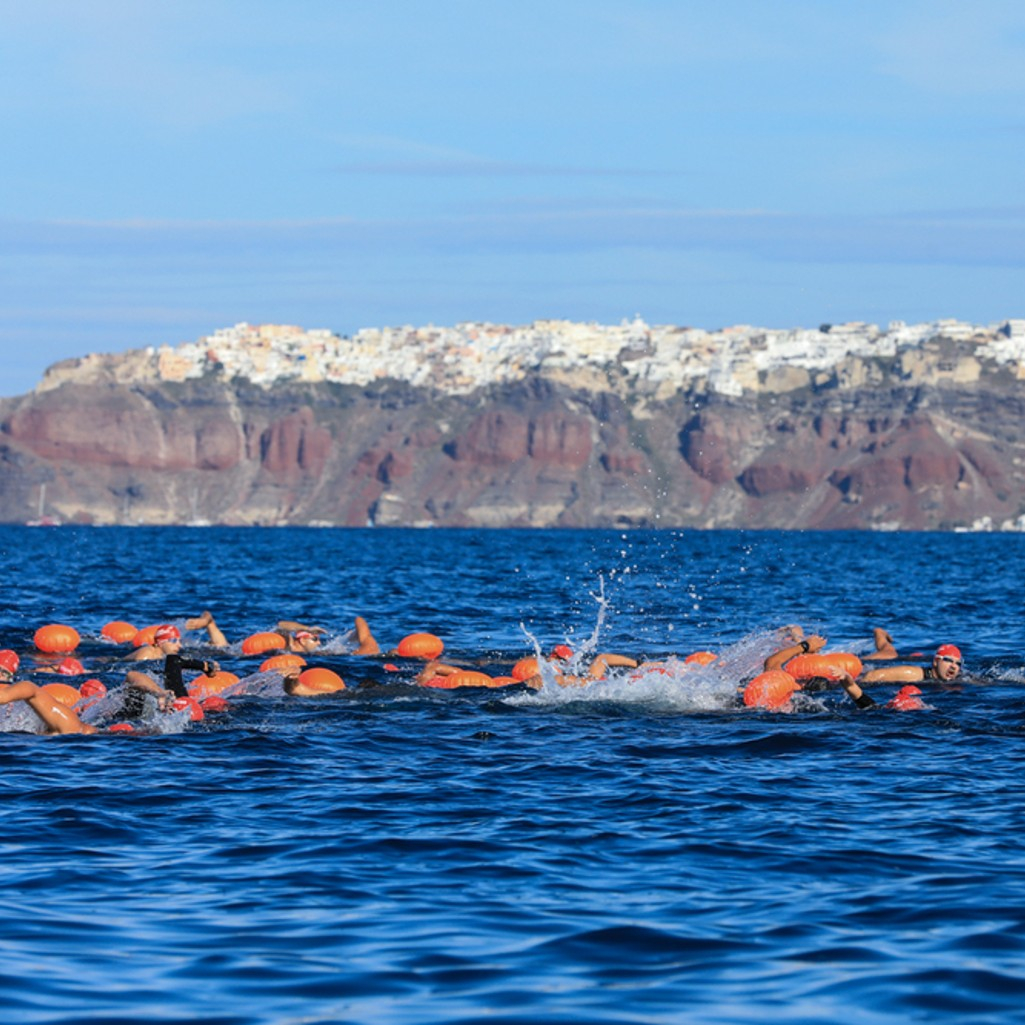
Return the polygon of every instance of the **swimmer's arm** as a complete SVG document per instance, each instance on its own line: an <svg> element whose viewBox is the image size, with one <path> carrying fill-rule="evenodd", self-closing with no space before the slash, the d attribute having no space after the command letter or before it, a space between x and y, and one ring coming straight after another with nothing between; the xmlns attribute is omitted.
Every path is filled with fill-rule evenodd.
<svg viewBox="0 0 1025 1025"><path fill-rule="evenodd" d="M127 661L154 661L164 658L163 652L158 648L152 645L144 645L123 658Z"/></svg>
<svg viewBox="0 0 1025 1025"><path fill-rule="evenodd" d="M925 673L920 667L906 665L904 666L893 666L872 670L862 676L862 681L868 683L887 683L891 682L906 683L920 682L924 679Z"/></svg>
<svg viewBox="0 0 1025 1025"><path fill-rule="evenodd" d="M199 670L209 677L214 675L221 670L218 662L211 660L188 659L178 658L178 664L181 668Z"/></svg>
<svg viewBox="0 0 1025 1025"><path fill-rule="evenodd" d="M859 709L863 709L876 706L876 702L871 697L865 693L850 673L844 672L840 678L840 683Z"/></svg>
<svg viewBox="0 0 1025 1025"><path fill-rule="evenodd" d="M890 660L899 657L896 649L893 644L893 639L889 632L882 628L876 627L873 631L875 649L872 653L862 656L862 660Z"/></svg>
<svg viewBox="0 0 1025 1025"><path fill-rule="evenodd" d="M296 621L280 620L277 625L278 632L291 633L299 631L306 631L316 634L325 634L328 630L319 626L307 625Z"/></svg>
<svg viewBox="0 0 1025 1025"><path fill-rule="evenodd" d="M355 628L357 636L358 645L353 653L360 655L375 655L380 654L380 648L365 619L359 616L355 617Z"/></svg>
<svg viewBox="0 0 1025 1025"><path fill-rule="evenodd" d="M436 677L443 677L455 674L461 670L455 666L434 661L429 661L416 677L417 684L421 684Z"/></svg>
<svg viewBox="0 0 1025 1025"><path fill-rule="evenodd" d="M603 678L608 668L621 667L636 668L639 663L630 657L613 653L601 653L592 660L588 673L589 676L595 679Z"/></svg>
<svg viewBox="0 0 1025 1025"><path fill-rule="evenodd" d="M128 686L135 689L144 691L153 695L157 698L159 707L166 710L175 696L172 692L160 686L152 677L145 673L133 670L128 672L125 679Z"/></svg>
<svg viewBox="0 0 1025 1025"><path fill-rule="evenodd" d="M803 653L817 653L826 643L825 638L819 635L811 635L804 639L779 650L771 655L765 660L763 668L767 671L779 669L792 658Z"/></svg>
<svg viewBox="0 0 1025 1025"><path fill-rule="evenodd" d="M158 684L152 677L145 673L133 670L128 672L125 679L127 685L142 690L158 695L166 693L165 689Z"/></svg>

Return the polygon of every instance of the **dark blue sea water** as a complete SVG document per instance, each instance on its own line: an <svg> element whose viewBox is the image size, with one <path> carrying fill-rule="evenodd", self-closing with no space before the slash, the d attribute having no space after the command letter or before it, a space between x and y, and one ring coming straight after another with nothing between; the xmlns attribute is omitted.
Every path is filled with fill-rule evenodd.
<svg viewBox="0 0 1025 1025"><path fill-rule="evenodd" d="M0 528L6 586L0 637L32 669L31 635L44 622L70 623L83 635L79 658L116 693L125 671L98 631L111 618L147 625L212 610L232 642L286 617L322 623L330 632L321 664L336 669L352 687L340 696L292 699L235 648L217 657L244 680L227 713L194 723L169 715L156 735L39 736L33 714L10 705L0 711L0 1016L4 1022L429 1023L1021 1022L1025 979L1025 647L1025 536L771 533ZM790 713L743 709L735 687L773 646L778 628L794 621L828 636L832 647L867 652L872 626L887 626L903 655L958 643L974 682L929 692L927 712L859 711L838 693L802 694ZM539 642L659 658L705 648L721 652L723 668L607 680L584 690L446 692L412 687L415 665L347 655L354 615L364 614L384 645L420 629L443 637L447 656L501 671Z"/></svg>

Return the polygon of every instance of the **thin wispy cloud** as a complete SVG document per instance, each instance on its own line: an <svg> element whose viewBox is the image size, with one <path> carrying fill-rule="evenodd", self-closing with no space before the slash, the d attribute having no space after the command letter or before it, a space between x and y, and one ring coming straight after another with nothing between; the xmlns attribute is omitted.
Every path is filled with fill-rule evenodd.
<svg viewBox="0 0 1025 1025"><path fill-rule="evenodd" d="M803 263L809 261L887 265L901 263L964 265L1025 266L1025 208L1011 207L921 211L857 216L758 210L698 210L663 207L594 206L404 219L327 218L274 221L221 221L0 222L0 256L60 254L84 258L164 261L184 259L235 266L285 259L332 259L343 254L404 252L486 254L578 253L633 248L656 252L683 251L739 252L765 260Z"/></svg>

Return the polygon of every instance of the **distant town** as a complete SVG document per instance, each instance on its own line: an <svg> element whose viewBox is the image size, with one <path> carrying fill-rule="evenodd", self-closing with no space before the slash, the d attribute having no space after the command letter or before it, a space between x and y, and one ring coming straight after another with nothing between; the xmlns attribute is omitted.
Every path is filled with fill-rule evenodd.
<svg viewBox="0 0 1025 1025"><path fill-rule="evenodd" d="M739 325L710 331L682 326L650 326L638 316L614 326L556 320L537 321L524 327L467 322L451 327L399 327L362 329L349 339L325 329L307 330L297 326L241 323L193 341L138 350L116 356L91 355L52 366L37 389L43 391L106 369L119 380L159 377L162 381L181 382L217 373L268 387L280 381L331 382L363 386L387 378L452 394L467 393L485 385L521 379L530 371L554 375L616 366L622 375L663 395L704 378L708 389L727 396L764 389L766 376L797 369L809 373L834 368L850 357L863 359L909 356L909 375L922 366L920 352L936 341L956 342L957 359L935 346L931 372L958 384L970 384L985 363L1006 367L1016 378L1025 378L1025 318L981 326L947 318L915 325L893 320L884 328L860 322L781 330Z"/></svg>

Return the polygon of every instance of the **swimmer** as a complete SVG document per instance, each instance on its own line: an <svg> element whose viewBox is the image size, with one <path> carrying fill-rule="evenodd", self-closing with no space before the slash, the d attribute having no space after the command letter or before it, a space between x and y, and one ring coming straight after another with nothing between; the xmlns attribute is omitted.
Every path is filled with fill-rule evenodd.
<svg viewBox="0 0 1025 1025"><path fill-rule="evenodd" d="M925 668L911 665L899 665L886 667L869 671L860 678L862 683L893 682L905 683L930 682L952 682L960 676L963 663L961 652L954 644L943 644L937 649L930 666Z"/></svg>
<svg viewBox="0 0 1025 1025"><path fill-rule="evenodd" d="M181 634L177 627L170 624L162 624L154 631L154 643L143 645L125 657L125 661L151 661L165 658L168 654L180 651L182 644ZM210 643L213 647L224 648L228 647L228 642L208 610L202 616L187 620L185 624L186 629L206 629Z"/></svg>
<svg viewBox="0 0 1025 1025"><path fill-rule="evenodd" d="M555 680L560 687L584 687L591 683L605 679L610 668L637 668L643 664L628 656L615 653L600 653L592 659L586 672L581 675L565 673L555 664ZM531 689L538 690L543 686L543 677L540 672L522 681ZM569 655L559 657L558 648L567 648L563 644L553 649L551 661L564 662Z"/></svg>
<svg viewBox="0 0 1025 1025"><path fill-rule="evenodd" d="M126 678L128 688L123 713L128 718L137 718L143 714L145 707L145 698L147 694L155 698L158 710L167 710L176 698L187 697L188 693L183 681L182 669L200 670L209 678L220 671L219 663L212 660L188 659L181 656L181 639L176 628L165 624L156 631L157 647L163 653L164 661L163 671L164 681L163 687L149 674L135 670L128 671Z"/></svg>
<svg viewBox="0 0 1025 1025"><path fill-rule="evenodd" d="M0 706L17 701L23 701L32 708L47 727L47 732L51 734L92 734L97 732L97 728L83 722L73 710L56 699L43 689L28 681L19 681L0 689Z"/></svg>

